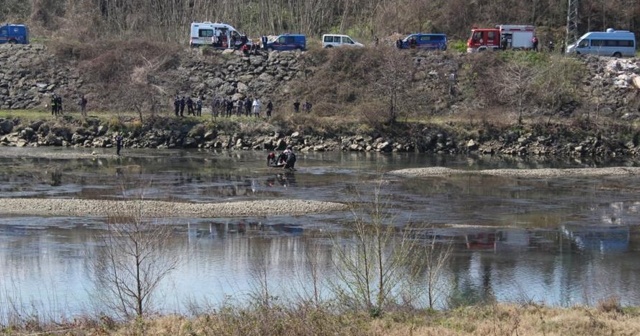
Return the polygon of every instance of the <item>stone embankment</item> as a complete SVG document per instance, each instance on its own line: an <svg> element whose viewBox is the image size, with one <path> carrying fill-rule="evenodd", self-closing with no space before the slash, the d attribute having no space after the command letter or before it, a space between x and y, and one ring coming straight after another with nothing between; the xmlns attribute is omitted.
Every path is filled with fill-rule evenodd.
<svg viewBox="0 0 640 336"><path fill-rule="evenodd" d="M492 137L472 138L455 130L430 126L411 134L398 136L378 135L320 135L294 131L282 132L266 123L263 131L239 132L230 133L222 129L209 128L204 124L186 125L177 120L162 118L156 124L150 124L143 128L124 131L124 147L129 148L187 148L241 150L283 150L288 145L299 151L401 152L425 152L449 154L462 154L475 153L492 155L529 156L586 157L600 158L633 157L640 155L640 135L624 140L619 134L579 136L565 133L561 130L551 132L547 130L529 130L525 131L507 130ZM40 121L24 123L19 119L0 119L0 146L62 146L92 148L110 148L114 146L114 134L118 131L97 119L89 119L82 126L77 119L66 123L59 121Z"/></svg>
<svg viewBox="0 0 640 336"><path fill-rule="evenodd" d="M77 101L82 93L89 99L89 108L104 110L125 109L133 110L135 103L113 97L124 94L113 87L113 92L104 92L106 80L112 79L106 71L117 72L109 66L132 67L124 71L126 80L134 84L139 83L147 84L155 90L138 92L139 96L128 96L127 99L147 100L146 95L154 95L159 108L166 110L171 110L174 95L211 98L215 96L228 98L234 101L248 97L265 97L287 91L289 82L305 73L300 58L301 54L294 52L276 52L245 56L238 52L209 54L198 49L190 49L138 65L134 64L110 64L100 59L85 61L62 57L55 54L42 45L6 45L0 45L0 109L45 109L54 93L62 97L64 111L78 111ZM136 85L129 85L126 90L135 90Z"/></svg>

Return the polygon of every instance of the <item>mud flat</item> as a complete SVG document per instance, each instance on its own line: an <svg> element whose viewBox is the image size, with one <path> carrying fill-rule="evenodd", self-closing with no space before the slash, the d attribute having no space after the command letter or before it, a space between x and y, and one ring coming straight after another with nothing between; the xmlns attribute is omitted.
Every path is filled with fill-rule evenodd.
<svg viewBox="0 0 640 336"><path fill-rule="evenodd" d="M442 167L430 167L426 168L416 168L397 170L386 173L393 176L413 177L423 177L446 176L469 174L476 175L485 175L515 177L528 178L545 178L568 177L595 177L640 175L640 167L618 167L596 168L543 169L505 169L483 170L465 170L453 169Z"/></svg>
<svg viewBox="0 0 640 336"><path fill-rule="evenodd" d="M181 217L202 218L259 216L274 215L300 215L345 210L347 206L340 203L300 200L280 200L246 201L219 203L189 203L143 200L98 200L15 198L13 199L0 199L0 214L11 215L45 216L104 217L116 215L132 216L138 213L145 217L168 217L177 218Z"/></svg>

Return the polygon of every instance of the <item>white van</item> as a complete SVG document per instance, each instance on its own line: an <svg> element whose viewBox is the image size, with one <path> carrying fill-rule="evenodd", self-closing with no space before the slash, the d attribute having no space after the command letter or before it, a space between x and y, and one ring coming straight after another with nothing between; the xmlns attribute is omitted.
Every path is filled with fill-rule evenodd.
<svg viewBox="0 0 640 336"><path fill-rule="evenodd" d="M364 47L364 45L354 40L348 35L332 34L324 34L322 37L322 44L323 48L329 48L343 46L347 46Z"/></svg>
<svg viewBox="0 0 640 336"><path fill-rule="evenodd" d="M232 26L224 23L200 22L191 22L190 37L190 47L209 46L220 49L225 49L238 46L247 42L247 37L241 34Z"/></svg>
<svg viewBox="0 0 640 336"><path fill-rule="evenodd" d="M634 33L629 31L618 31L610 28L605 32L589 32L580 37L575 43L567 47L566 53L585 54L590 54L602 56L624 57L622 56L634 57L636 53L636 41Z"/></svg>

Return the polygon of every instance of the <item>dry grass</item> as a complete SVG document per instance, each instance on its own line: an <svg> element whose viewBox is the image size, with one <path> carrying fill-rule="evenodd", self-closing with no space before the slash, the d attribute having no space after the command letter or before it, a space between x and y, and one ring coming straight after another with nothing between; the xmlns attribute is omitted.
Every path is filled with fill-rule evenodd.
<svg viewBox="0 0 640 336"><path fill-rule="evenodd" d="M542 335L546 336L589 335L640 335L640 311L634 309L606 312L593 308L576 307L563 309L532 305L497 304L480 307L466 307L450 311L408 311L388 313L380 318L373 318L366 314L354 313L331 313L329 309L304 305L293 308L274 306L269 307L258 305L250 309L223 308L218 311L192 318L180 316L166 316L117 325L104 317L95 319L78 319L73 323L51 327L42 326L37 329L52 335L173 335L177 336L204 335L292 335L376 335L394 336L503 335ZM20 327L0 329L0 333L16 335L29 334L28 330Z"/></svg>

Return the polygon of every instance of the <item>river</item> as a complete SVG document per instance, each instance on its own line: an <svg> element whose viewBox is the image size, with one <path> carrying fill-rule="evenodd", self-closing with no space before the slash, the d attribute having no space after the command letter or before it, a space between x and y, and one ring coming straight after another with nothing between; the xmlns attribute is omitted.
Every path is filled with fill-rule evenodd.
<svg viewBox="0 0 640 336"><path fill-rule="evenodd" d="M514 177L458 175L423 178L392 177L383 173L404 168L437 166L470 170L501 168L523 169L636 165L632 162L531 161L511 158L438 156L428 154L328 153L298 153L297 172L287 173L265 167L265 152L214 152L158 150L127 150L122 157L109 156L112 150L99 151L95 157L87 157L88 150L60 148L3 148L0 157L0 197L74 198L79 199L116 199L136 197L181 202L223 202L239 200L302 199L364 204L379 190L386 208L397 225L420 225L422 234L452 241L453 253L441 275L446 284L437 305L445 308L454 291L466 297L511 302L537 302L555 306L592 305L611 296L619 297L623 305L640 305L640 293L636 285L640 276L640 212L640 180L637 176L607 177L519 178ZM180 263L156 292L154 308L159 312L194 313L226 303L244 304L267 286L271 295L286 301L309 297L315 279L324 284L335 276L335 245L330 237L353 218L349 211L298 216L261 216L242 218L178 218L168 220L175 230L167 250L180 256ZM0 218L0 318L6 320L17 314L53 320L100 312L90 260L101 246L96 234L103 230L106 218L78 217L8 216ZM321 285L322 297L331 297L327 285Z"/></svg>

